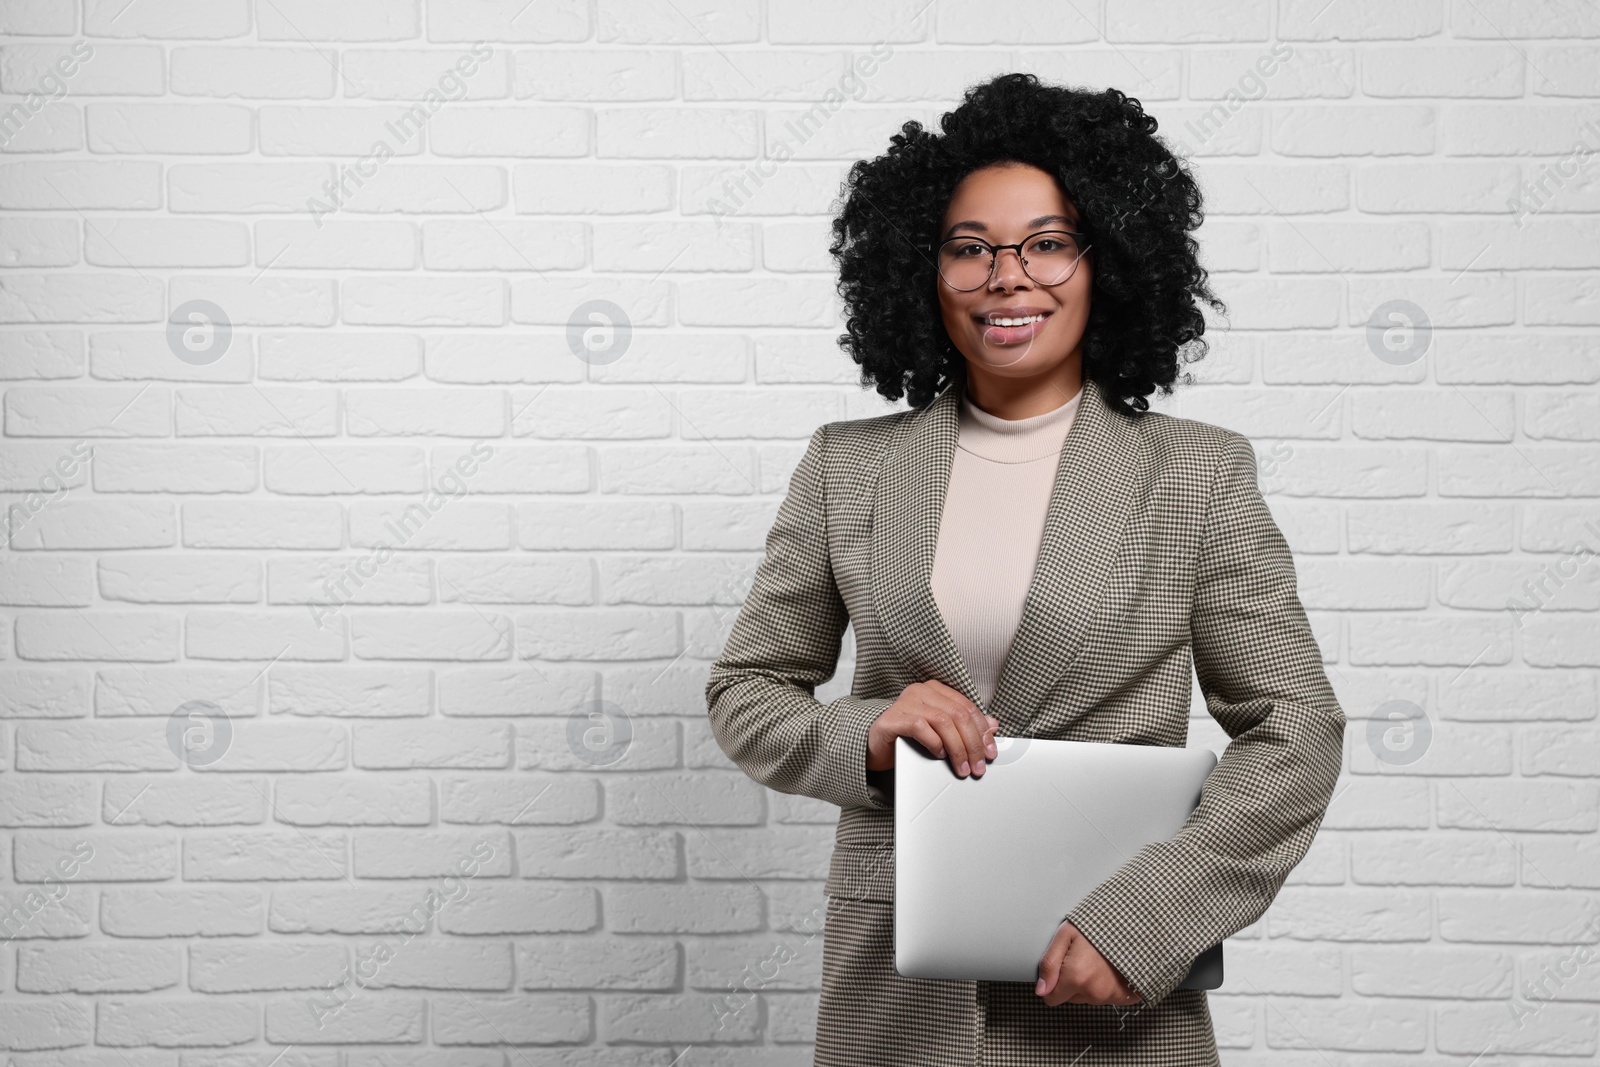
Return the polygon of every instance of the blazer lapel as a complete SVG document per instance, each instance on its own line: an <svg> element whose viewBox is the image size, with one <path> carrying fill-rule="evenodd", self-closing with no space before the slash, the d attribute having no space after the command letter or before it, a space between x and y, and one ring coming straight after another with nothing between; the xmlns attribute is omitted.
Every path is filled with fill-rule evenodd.
<svg viewBox="0 0 1600 1067"><path fill-rule="evenodd" d="M1022 615L988 711L1001 721L1003 734L1023 737L1038 714L1040 698L1067 669L1080 650L1094 609L1103 598L1136 492L1143 483L1148 460L1142 440L1125 417L1107 406L1098 384L1086 378L1082 399L1061 451L1053 481L1038 560L1032 575ZM983 706L932 593L931 580L942 512L959 435L959 383L953 383L913 420L909 433L886 459L876 485L871 540L871 586L880 626L903 663L919 678L940 680Z"/></svg>

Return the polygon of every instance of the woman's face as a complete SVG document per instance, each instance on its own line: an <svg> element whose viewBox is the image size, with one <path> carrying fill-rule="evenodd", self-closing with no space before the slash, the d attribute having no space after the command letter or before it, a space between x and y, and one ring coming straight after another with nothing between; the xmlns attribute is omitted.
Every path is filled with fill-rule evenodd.
<svg viewBox="0 0 1600 1067"><path fill-rule="evenodd" d="M1065 371L1074 381L1081 380L1081 342L1090 309L1092 263L1085 255L1067 280L1047 287L1028 276L1014 250L999 251L993 274L986 283L968 292L957 291L936 275L943 325L954 344L967 360L969 376L1023 379L1056 376ZM978 237L992 245L1019 243L1043 229L1081 231L1080 214L1048 173L1031 165L992 165L972 172L959 183L946 209L937 241L962 234ZM1042 321L1008 328L991 324L988 319L1002 311L1004 319L1043 315Z"/></svg>

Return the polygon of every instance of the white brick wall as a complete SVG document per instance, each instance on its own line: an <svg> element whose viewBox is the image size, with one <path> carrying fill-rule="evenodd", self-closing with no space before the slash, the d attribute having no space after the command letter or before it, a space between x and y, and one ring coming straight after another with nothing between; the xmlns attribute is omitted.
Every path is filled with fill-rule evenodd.
<svg viewBox="0 0 1600 1067"><path fill-rule="evenodd" d="M1540 0L1105 0L1101 3L407 0L0 0L0 500L9 516L0 587L0 1042L14 1064L582 1065L808 1065L821 967L820 914L833 808L760 789L723 758L706 725L702 692L803 442L817 423L886 411L839 354L826 221L844 171L909 117L933 124L969 84L1011 68L1136 95L1190 151L1208 196L1204 256L1232 310L1194 387L1157 406L1249 434L1351 729L1345 777L1317 843L1266 917L1229 941L1228 982L1210 1001L1227 1065L1562 1064L1600 1060L1600 562L1600 164L1574 148L1600 149L1600 5ZM1422 308L1434 331L1422 359L1378 359L1368 320L1396 299ZM635 331L622 359L583 361L569 347L595 298L621 307ZM803 143L791 131L875 44L889 58ZM1428 716L1407 753L1368 740L1397 700ZM614 716L622 758L581 738L595 700ZM1197 697L1192 744L1225 744ZM796 955L773 979L761 967L781 943ZM780 141L795 158L756 168ZM850 663L818 696L846 692ZM227 328L187 314L214 304Z"/></svg>

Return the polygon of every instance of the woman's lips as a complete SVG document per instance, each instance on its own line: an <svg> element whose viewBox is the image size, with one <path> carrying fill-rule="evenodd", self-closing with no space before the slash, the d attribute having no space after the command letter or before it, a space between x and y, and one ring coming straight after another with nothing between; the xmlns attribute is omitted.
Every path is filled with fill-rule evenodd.
<svg viewBox="0 0 1600 1067"><path fill-rule="evenodd" d="M1032 340L1048 321L1050 315L1046 314L1042 319L1019 326L1003 326L983 324L983 336L987 343L998 345L1007 345Z"/></svg>

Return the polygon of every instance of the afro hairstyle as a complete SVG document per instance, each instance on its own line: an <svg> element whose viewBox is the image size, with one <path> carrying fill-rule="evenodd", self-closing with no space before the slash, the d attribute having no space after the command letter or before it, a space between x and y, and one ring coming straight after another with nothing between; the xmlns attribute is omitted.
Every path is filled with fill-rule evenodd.
<svg viewBox="0 0 1600 1067"><path fill-rule="evenodd" d="M1169 396L1181 363L1193 363L1206 355L1201 299L1221 313L1226 307L1210 290L1191 233L1202 221L1200 190L1188 170L1155 134L1158 121L1116 88L1094 90L1047 85L1030 73L1007 73L966 90L962 104L941 116L942 134L926 130L915 120L905 122L881 157L854 162L841 188L842 206L833 218L830 252L838 262L846 330L837 340L861 368L861 382L891 401L906 396L913 408L924 408L951 382L965 383L966 360L945 331L940 314L934 257L944 210L960 181L974 170L997 164L1030 164L1053 176L1080 214L1094 269L1090 310L1082 343L1084 376L1097 382L1110 405L1135 418L1150 408L1146 397L1159 387Z"/></svg>

